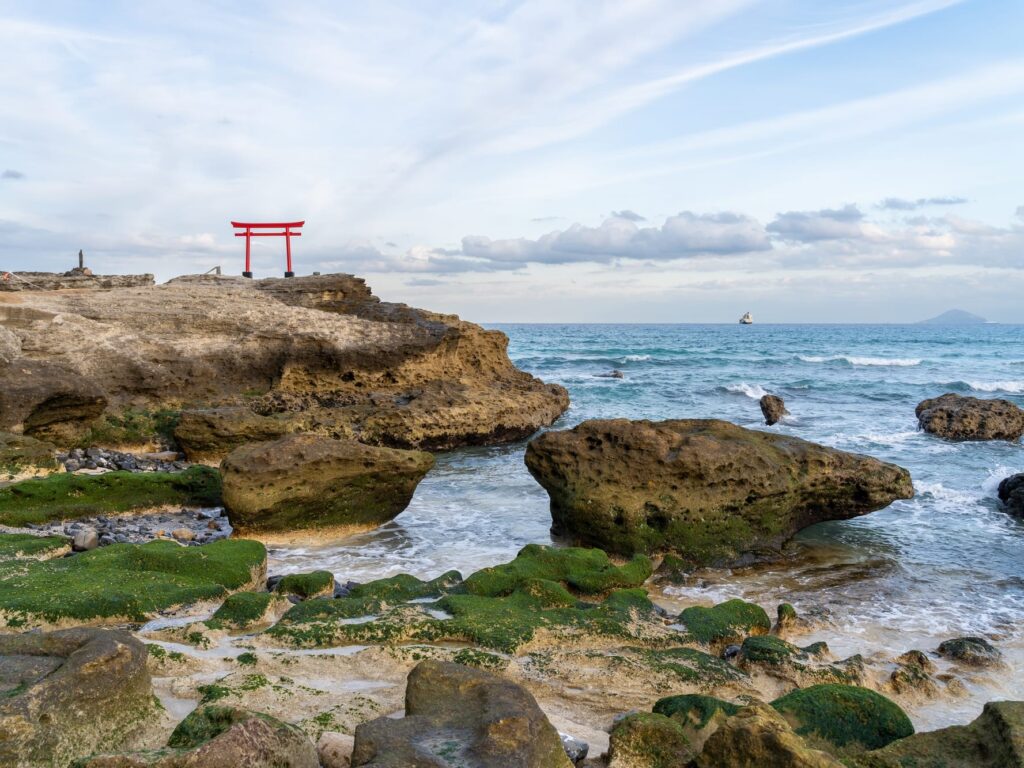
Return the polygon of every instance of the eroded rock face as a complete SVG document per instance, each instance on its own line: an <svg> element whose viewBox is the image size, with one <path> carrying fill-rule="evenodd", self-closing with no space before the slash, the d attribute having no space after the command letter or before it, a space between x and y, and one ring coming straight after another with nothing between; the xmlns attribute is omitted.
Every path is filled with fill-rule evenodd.
<svg viewBox="0 0 1024 768"><path fill-rule="evenodd" d="M799 529L826 520L842 520L865 514L914 495L908 471L866 456L839 451L795 438L746 429L719 420L634 421L621 419L586 421L572 430L547 432L528 444L526 466L551 496L552 532L617 553L672 551L692 565L736 563L773 555Z"/></svg>
<svg viewBox="0 0 1024 768"><path fill-rule="evenodd" d="M522 439L559 416L568 406L567 392L516 369L506 356L507 337L453 317L381 302L357 279L345 274L286 280L184 280L158 286L92 291L30 291L0 294L0 325L18 338L3 345L3 356L17 355L0 369L0 429L43 431L57 413L74 412L74 426L86 425L105 409L114 416L126 409L237 408L211 423L201 418L183 425L180 440L192 459L215 461L255 434L267 439L292 432L312 431L327 436L352 436L370 444L437 449ZM260 428L263 418L283 422L283 429Z"/></svg>
<svg viewBox="0 0 1024 768"><path fill-rule="evenodd" d="M172 734L165 750L96 756L79 762L76 768L225 768L232 766L251 768L319 768L320 764L316 748L305 733L298 728L266 715L235 707L219 706L205 706L188 715Z"/></svg>
<svg viewBox="0 0 1024 768"><path fill-rule="evenodd" d="M962 441L975 440L1002 440L1017 441L1024 432L1024 410L1004 399L982 399L947 393L940 397L922 401L916 409L920 429L950 440Z"/></svg>
<svg viewBox="0 0 1024 768"><path fill-rule="evenodd" d="M471 768L571 768L558 733L525 689L493 674L452 663L427 660L417 665L409 675L406 692L406 717L398 720L384 717L357 726L351 766L373 766L377 768L445 768L455 764Z"/></svg>
<svg viewBox="0 0 1024 768"><path fill-rule="evenodd" d="M243 532L277 532L335 527L372 528L392 519L407 507L419 482L435 462L429 453L370 446L351 440L336 440L310 435L292 435L277 440L243 446L232 452L222 463L224 503L233 526Z"/></svg>
<svg viewBox="0 0 1024 768"><path fill-rule="evenodd" d="M67 765L73 758L99 749L115 747L153 713L153 692L146 664L147 651L144 645L125 632L82 628L44 633L0 635L0 765L21 766L25 768Z"/></svg>
<svg viewBox="0 0 1024 768"><path fill-rule="evenodd" d="M1024 517L1024 473L1020 473L1006 478L999 483L998 490L998 495L1001 501L1005 504L1007 509L1010 513L1020 517Z"/></svg>
<svg viewBox="0 0 1024 768"><path fill-rule="evenodd" d="M780 421L784 415L788 414L784 401L781 397L774 395L768 394L761 397L760 402L760 407L765 420L766 425L771 426Z"/></svg>

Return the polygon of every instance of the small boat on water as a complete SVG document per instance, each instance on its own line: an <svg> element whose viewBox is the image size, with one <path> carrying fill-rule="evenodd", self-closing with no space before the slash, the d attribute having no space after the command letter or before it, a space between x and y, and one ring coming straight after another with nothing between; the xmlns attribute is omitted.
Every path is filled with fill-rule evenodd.
<svg viewBox="0 0 1024 768"><path fill-rule="evenodd" d="M753 324L753 319L752 315L748 310L739 320L739 324L748 325Z"/></svg>

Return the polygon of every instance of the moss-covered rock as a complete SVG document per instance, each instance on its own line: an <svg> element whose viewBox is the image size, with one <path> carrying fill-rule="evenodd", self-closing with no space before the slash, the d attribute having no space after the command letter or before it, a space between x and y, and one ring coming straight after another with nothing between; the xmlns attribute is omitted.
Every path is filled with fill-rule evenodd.
<svg viewBox="0 0 1024 768"><path fill-rule="evenodd" d="M525 454L526 467L550 495L553 530L584 544L621 554L673 552L693 566L728 563L775 556L783 543L802 528L821 521L847 519L882 508L914 493L909 473L902 468L863 456L847 453L788 436L747 429L719 420L633 421L620 419L586 421L570 430L545 432L531 441Z"/></svg>
<svg viewBox="0 0 1024 768"><path fill-rule="evenodd" d="M772 707L785 716L796 732L813 744L841 754L855 753L880 748L914 733L912 722L898 705L875 691L855 686L832 684L822 684L794 691L772 702Z"/></svg>
<svg viewBox="0 0 1024 768"><path fill-rule="evenodd" d="M617 723L610 734L608 757L608 768L679 768L688 764L695 752L680 722L661 714L653 713L637 713L624 718Z"/></svg>
<svg viewBox="0 0 1024 768"><path fill-rule="evenodd" d="M56 447L52 444L29 437L0 431L0 481L8 481L38 475L44 475L57 470L61 467L56 459Z"/></svg>
<svg viewBox="0 0 1024 768"><path fill-rule="evenodd" d="M901 655L896 661L896 667L890 674L889 685L894 692L904 694L921 694L930 697L938 692L938 686L932 675L935 666L925 653L918 650L911 650Z"/></svg>
<svg viewBox="0 0 1024 768"><path fill-rule="evenodd" d="M837 662L830 662L826 643L820 642L801 648L775 636L758 636L745 639L738 655L738 666L749 673L760 672L800 687L824 683L851 685L860 683L864 675L864 665L862 657L856 656Z"/></svg>
<svg viewBox="0 0 1024 768"><path fill-rule="evenodd" d="M728 662L720 658L689 647L676 647L664 649L629 649L639 654L647 666L655 670L672 674L681 682L706 690L745 679L746 675Z"/></svg>
<svg viewBox="0 0 1024 768"><path fill-rule="evenodd" d="M747 636L767 634L771 628L771 622L766 612L759 606L736 598L709 608L697 606L684 609L679 616L679 620L695 640L706 645L721 646L741 643Z"/></svg>
<svg viewBox="0 0 1024 768"><path fill-rule="evenodd" d="M655 703L652 712L669 717L673 717L683 722L690 723L699 728L703 728L712 718L716 714L720 712L730 717L738 712L740 706L711 696L696 694L684 694L662 698Z"/></svg>
<svg viewBox="0 0 1024 768"><path fill-rule="evenodd" d="M276 592L286 595L293 595L303 599L333 595L335 579L332 572L319 570L307 573L291 574L283 576L274 588Z"/></svg>
<svg viewBox="0 0 1024 768"><path fill-rule="evenodd" d="M181 473L136 473L119 471L96 475L54 474L44 478L26 480L0 489L0 524L15 526L93 515L134 511L173 505L187 507L212 507L221 504L221 482L217 471L208 467L194 466Z"/></svg>
<svg viewBox="0 0 1024 768"><path fill-rule="evenodd" d="M1024 702L1004 701L987 703L981 715L967 726L954 726L930 732L919 733L896 741L881 749L852 757L849 764L858 768L1006 768L1024 765Z"/></svg>
<svg viewBox="0 0 1024 768"><path fill-rule="evenodd" d="M610 561L606 553L599 549L561 548L531 544L523 548L511 562L478 571L465 580L464 588L469 594L490 597L497 597L510 594L529 582L547 581L559 583L574 592L585 595L601 594L616 589L640 587L652 575L652 564L649 558L641 555L634 557L627 565L617 566Z"/></svg>
<svg viewBox="0 0 1024 768"><path fill-rule="evenodd" d="M144 621L158 611L200 600L222 598L231 592L260 583L265 577L266 551L261 543L243 540L222 540L198 547L183 547L171 541L157 541L142 545L118 544L79 554L73 557L44 560L17 558L0 561L0 612L7 626L31 626L66 622L95 623L126 621ZM0 534L0 553L9 537Z"/></svg>
<svg viewBox="0 0 1024 768"><path fill-rule="evenodd" d="M232 525L244 532L279 533L322 528L365 529L377 526L392 519L407 507L419 482L433 465L435 459L428 453L370 446L351 440L336 440L310 435L290 435L273 441L244 445L227 456L221 465L224 482L224 500Z"/></svg>
<svg viewBox="0 0 1024 768"><path fill-rule="evenodd" d="M268 625L290 605L281 595L264 592L237 592L228 596L210 619L205 622L208 628L235 631L249 630L261 626Z"/></svg>
<svg viewBox="0 0 1024 768"><path fill-rule="evenodd" d="M39 768L67 765L71 759L102 747L120 744L154 713L154 698L146 661L146 647L127 633L87 628L76 628L47 633L0 634L0 765Z"/></svg>
<svg viewBox="0 0 1024 768"><path fill-rule="evenodd" d="M193 711L174 730L165 749L143 752L94 756L75 762L74 768L225 768L229 766L244 766L248 768L320 768L316 748L306 734L298 728L266 715L235 707L208 705Z"/></svg>

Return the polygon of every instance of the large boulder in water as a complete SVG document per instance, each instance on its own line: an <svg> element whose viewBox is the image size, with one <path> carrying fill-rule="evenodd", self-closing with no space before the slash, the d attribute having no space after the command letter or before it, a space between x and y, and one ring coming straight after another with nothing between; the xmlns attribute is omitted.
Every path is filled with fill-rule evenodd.
<svg viewBox="0 0 1024 768"><path fill-rule="evenodd" d="M998 496L1005 505L1010 513L1020 517L1024 517L1024 473L1019 473L1006 478L999 483L998 490Z"/></svg>
<svg viewBox="0 0 1024 768"><path fill-rule="evenodd" d="M363 529L375 527L394 518L407 507L419 482L434 464L434 458L426 452L369 446L352 440L337 440L310 435L290 435L277 440L243 446L232 452L222 463L224 502L232 525L243 531L274 533L324 528Z"/></svg>
<svg viewBox="0 0 1024 768"><path fill-rule="evenodd" d="M95 756L77 763L75 768L225 768L236 766L248 768L319 768L320 764L316 748L306 734L297 727L263 714L236 707L212 705L195 710L180 723L172 734L164 750Z"/></svg>
<svg viewBox="0 0 1024 768"><path fill-rule="evenodd" d="M74 758L104 748L115 747L151 714L155 714L150 676L146 668L147 651L143 644L125 632L83 628L76 628L46 633L0 634L0 765L30 768L68 764Z"/></svg>
<svg viewBox="0 0 1024 768"><path fill-rule="evenodd" d="M766 425L771 426L775 424L781 420L783 416L788 414L783 398L776 395L767 394L762 396L759 402L761 410L765 420Z"/></svg>
<svg viewBox="0 0 1024 768"><path fill-rule="evenodd" d="M403 720L384 717L359 725L356 730L352 766L372 766L376 768L447 768L456 764L468 768L572 768L557 731L549 722L530 693L520 686L490 673L452 663L429 660L417 664L408 677Z"/></svg>
<svg viewBox="0 0 1024 768"><path fill-rule="evenodd" d="M571 430L544 433L529 444L525 459L530 472L550 494L554 533L616 553L675 551L690 565L736 563L771 556L799 529L827 520L842 520L865 514L914 495L910 475L905 469L868 457L844 452L791 437L750 430L720 420L633 421L620 419L587 421Z"/></svg>
<svg viewBox="0 0 1024 768"><path fill-rule="evenodd" d="M1024 433L1024 410L1006 399L981 399L948 393L939 397L922 401L916 409L920 429L947 439L959 441L980 440L1000 440L1017 441Z"/></svg>

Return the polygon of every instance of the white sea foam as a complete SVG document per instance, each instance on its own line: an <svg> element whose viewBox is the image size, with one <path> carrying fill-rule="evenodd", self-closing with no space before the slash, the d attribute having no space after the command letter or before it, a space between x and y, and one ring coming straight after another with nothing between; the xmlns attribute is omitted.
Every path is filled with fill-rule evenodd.
<svg viewBox="0 0 1024 768"><path fill-rule="evenodd" d="M622 358L623 362L642 362L651 360L652 356L648 354L636 354L632 355L627 355Z"/></svg>
<svg viewBox="0 0 1024 768"><path fill-rule="evenodd" d="M746 395L748 397L758 400L769 393L758 384L752 385L745 383L734 384L725 386L726 390L733 393Z"/></svg>
<svg viewBox="0 0 1024 768"><path fill-rule="evenodd" d="M822 363L842 361L855 366L886 366L905 367L916 366L922 363L922 359L916 358L888 358L839 355L829 356L809 356L799 355L799 359L805 362L814 363Z"/></svg>
<svg viewBox="0 0 1024 768"><path fill-rule="evenodd" d="M980 382L968 381L964 383L972 390L982 392L1003 392L1015 394L1019 394L1024 393L1024 381L1010 381Z"/></svg>

